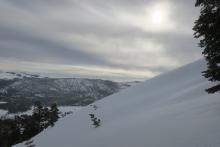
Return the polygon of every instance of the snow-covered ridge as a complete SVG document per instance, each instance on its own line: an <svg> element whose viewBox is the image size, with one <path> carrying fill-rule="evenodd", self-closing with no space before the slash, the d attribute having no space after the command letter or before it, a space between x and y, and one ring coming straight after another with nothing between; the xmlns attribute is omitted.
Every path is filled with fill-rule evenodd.
<svg viewBox="0 0 220 147"><path fill-rule="evenodd" d="M14 79L18 78L16 79L29 78L42 78L40 75L36 74L27 73L23 72L19 72L5 71L1 71L0 69L0 79Z"/></svg>
<svg viewBox="0 0 220 147"><path fill-rule="evenodd" d="M89 106L72 115L65 118L60 121L52 128L50 128L33 138L36 147L41 147L45 146L50 147L59 147L61 146L70 147L74 146L79 147L220 147L220 98L218 93L210 95L205 92L206 88L210 87L210 83L200 74L205 68L205 60L200 60L198 61L178 69L156 77L145 82L124 90L94 103L97 107L96 111L93 107ZM89 116L90 113L92 113L101 120L101 126L97 128L94 127ZM20 144L16 147L23 147L23 144Z"/></svg>
<svg viewBox="0 0 220 147"><path fill-rule="evenodd" d="M93 79L89 79L67 78L58 79L44 78L23 78L25 79L20 79L9 81L0 81L2 83L0 87L0 96L7 96L9 95L13 97L92 97L96 99L99 99L111 94L117 92L122 89L129 87L131 83L130 84L124 83L119 83L105 80Z"/></svg>
<svg viewBox="0 0 220 147"><path fill-rule="evenodd" d="M43 101L44 104L49 105L53 103L57 103L58 105L65 106L84 106L89 104L95 101L103 98L126 88L130 87L134 83L130 82L129 83L123 82L124 83L110 81L108 80L93 79L71 78L51 78L27 77L22 78L0 79L0 97L2 101L10 102L7 104L2 106L0 105L2 109L6 109L12 113L20 111L26 111L22 108L28 109L35 100ZM12 106L15 104L17 105L16 109ZM133 82L136 84L138 82ZM26 104L26 106L23 105Z"/></svg>

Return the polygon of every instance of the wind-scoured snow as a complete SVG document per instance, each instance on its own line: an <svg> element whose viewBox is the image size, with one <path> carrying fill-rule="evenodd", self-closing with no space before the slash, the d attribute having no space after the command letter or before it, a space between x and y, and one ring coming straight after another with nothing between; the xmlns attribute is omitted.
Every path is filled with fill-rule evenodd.
<svg viewBox="0 0 220 147"><path fill-rule="evenodd" d="M220 147L220 94L207 94L205 91L206 88L210 87L210 83L203 77L201 73L206 68L204 59L196 62L146 81L118 93L96 102L97 109L95 111L94 106L89 106L72 115L70 115L56 123L54 127L50 128L33 138L36 147L74 147L72 146L79 147ZM101 120L101 126L97 128L93 127L91 120L89 116L90 113L95 114L96 117ZM16 147L24 147L24 144L20 144Z"/></svg>

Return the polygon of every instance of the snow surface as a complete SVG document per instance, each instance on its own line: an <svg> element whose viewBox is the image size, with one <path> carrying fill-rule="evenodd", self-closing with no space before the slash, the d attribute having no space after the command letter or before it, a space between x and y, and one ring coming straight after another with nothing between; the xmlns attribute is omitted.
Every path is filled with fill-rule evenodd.
<svg viewBox="0 0 220 147"><path fill-rule="evenodd" d="M8 111L1 109L0 110L0 117L5 115L9 112Z"/></svg>
<svg viewBox="0 0 220 147"><path fill-rule="evenodd" d="M0 106L2 104L6 104L8 102L0 101Z"/></svg>
<svg viewBox="0 0 220 147"><path fill-rule="evenodd" d="M204 90L210 86L209 82L201 76L201 72L205 69L205 60L201 60L178 69L159 76L115 94L94 103L97 107L96 111L93 106L89 106L80 110L76 113L68 116L56 123L56 125L52 128L46 129L45 131L33 138L36 147L74 147L72 146L79 147L220 147L220 98L219 93L213 94L207 94ZM101 126L97 128L93 128L89 115L90 113L94 113L97 118L101 120ZM24 144L20 144L16 147L24 147Z"/></svg>

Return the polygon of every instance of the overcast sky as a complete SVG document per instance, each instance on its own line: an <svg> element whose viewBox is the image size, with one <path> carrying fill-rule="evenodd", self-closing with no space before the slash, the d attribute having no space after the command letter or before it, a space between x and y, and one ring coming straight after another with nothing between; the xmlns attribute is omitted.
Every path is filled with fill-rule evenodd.
<svg viewBox="0 0 220 147"><path fill-rule="evenodd" d="M197 40L193 39L193 33L192 28L195 20L198 16L198 9L194 7L195 0L0 0L0 70L15 70L34 72L39 72L72 75L79 77L111 78L114 79L146 79L201 58L201 50L197 46Z"/></svg>

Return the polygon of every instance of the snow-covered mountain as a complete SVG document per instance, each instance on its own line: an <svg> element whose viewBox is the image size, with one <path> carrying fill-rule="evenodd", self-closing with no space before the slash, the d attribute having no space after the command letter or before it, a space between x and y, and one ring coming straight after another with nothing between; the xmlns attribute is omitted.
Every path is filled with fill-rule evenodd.
<svg viewBox="0 0 220 147"><path fill-rule="evenodd" d="M18 78L16 79L31 78L44 78L42 77L41 76L37 74L33 74L24 72L19 72L5 71L1 71L0 69L0 79L14 79Z"/></svg>
<svg viewBox="0 0 220 147"><path fill-rule="evenodd" d="M31 107L35 101L40 101L44 104L48 106L54 103L64 106L84 106L117 92L139 82L115 82L107 80L93 79L71 78L53 78L43 77L39 75L24 74L22 75L16 72L10 73L12 72L5 72L0 75L8 75L3 77L4 76L0 77L0 101L8 102L2 106L0 103L0 109L5 109L12 113L23 111L25 111Z"/></svg>
<svg viewBox="0 0 220 147"><path fill-rule="evenodd" d="M126 89L118 93L96 102L92 105L96 105L97 109L91 106L89 106L72 115L60 120L53 128L50 128L33 138L34 144L38 147L62 147L60 146L70 147L74 146L79 147L220 147L220 98L219 93L208 95L204 90L210 86L210 83L205 78L201 76L201 72L205 69L205 61L201 60L194 63L190 64L178 69L156 77L145 82ZM96 128L93 125L89 114L94 114L97 118L101 120L101 126ZM15 147L24 147L24 144L20 144Z"/></svg>
<svg viewBox="0 0 220 147"><path fill-rule="evenodd" d="M0 81L0 96L21 97L61 97L59 98L66 97L91 97L97 99L103 98L103 97L119 91L120 90L128 87L131 85L128 83L119 83L106 80L92 79L88 79L66 78L58 79L44 78L21 78L23 79L1 80Z"/></svg>

